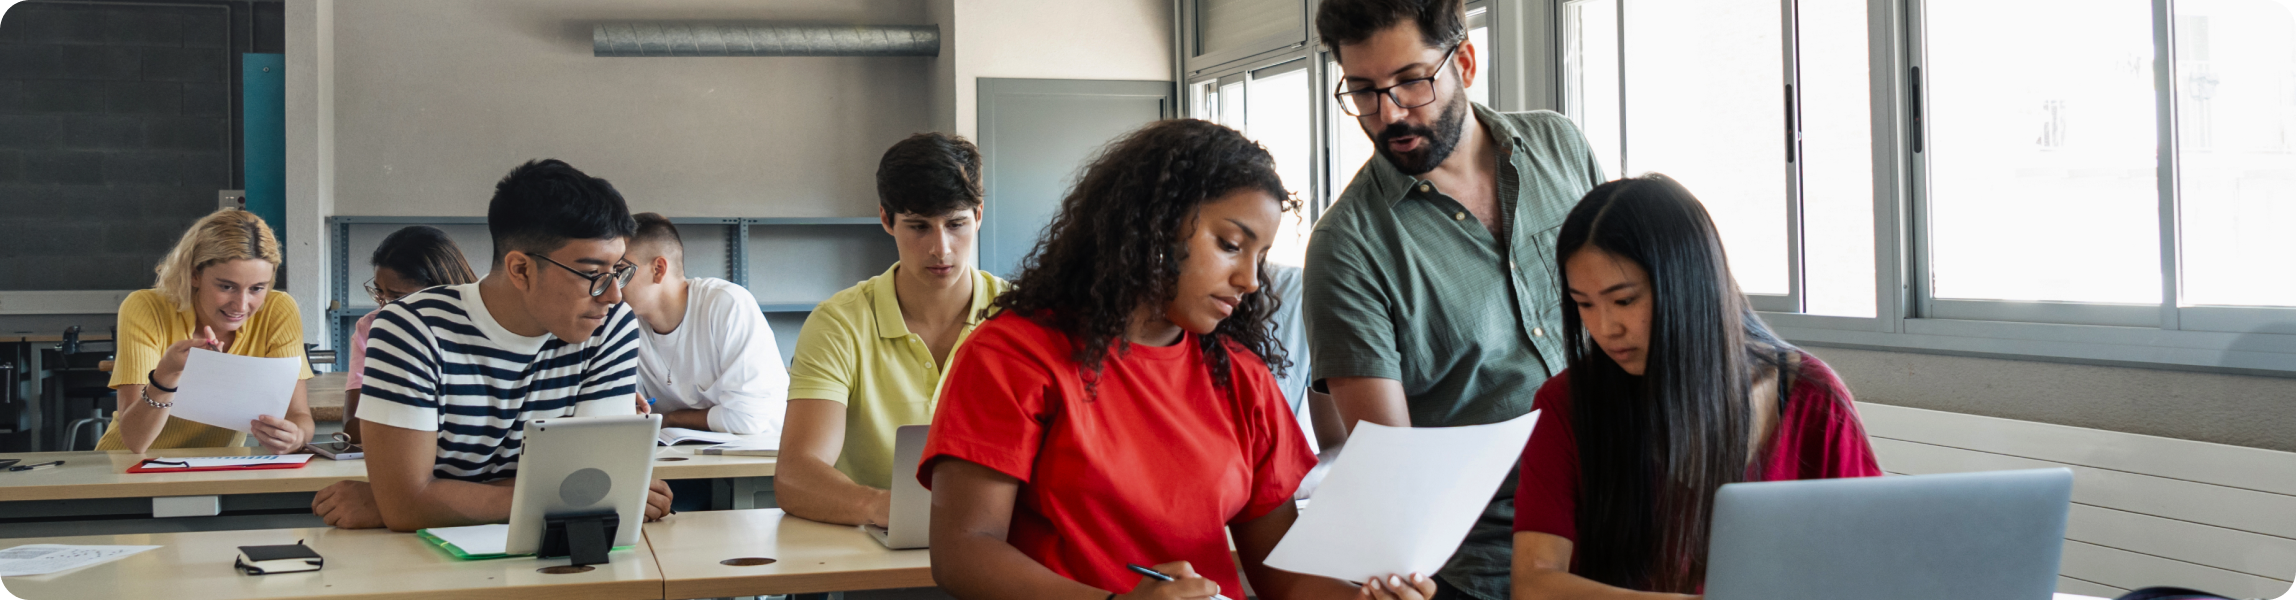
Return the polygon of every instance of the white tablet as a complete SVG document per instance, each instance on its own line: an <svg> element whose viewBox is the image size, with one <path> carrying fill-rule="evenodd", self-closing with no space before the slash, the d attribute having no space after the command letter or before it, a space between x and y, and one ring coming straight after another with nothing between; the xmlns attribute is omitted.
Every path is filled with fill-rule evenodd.
<svg viewBox="0 0 2296 600"><path fill-rule="evenodd" d="M545 518L610 511L620 519L611 544L616 547L633 545L638 541L650 484L653 453L660 421L659 415L630 415L626 416L576 417L535 420L527 423L515 481L506 552L510 554L534 554L540 549L545 530Z"/></svg>

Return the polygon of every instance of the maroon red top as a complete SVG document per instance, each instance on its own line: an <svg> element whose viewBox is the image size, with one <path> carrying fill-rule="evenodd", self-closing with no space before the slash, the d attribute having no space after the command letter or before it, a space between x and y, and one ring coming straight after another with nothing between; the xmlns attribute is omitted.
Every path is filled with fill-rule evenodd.
<svg viewBox="0 0 2296 600"><path fill-rule="evenodd" d="M1802 354L1801 369L1786 397L1782 418L1777 422L1768 462L1755 466L1751 481L1773 481L1881 476L1882 472L1851 401L1851 393L1828 366L1809 354ZM1567 371L1548 380L1536 393L1534 407L1543 411L1522 454L1514 530L1547 533L1577 542L1576 505L1580 497L1581 474L1577 443L1572 428L1571 396Z"/></svg>

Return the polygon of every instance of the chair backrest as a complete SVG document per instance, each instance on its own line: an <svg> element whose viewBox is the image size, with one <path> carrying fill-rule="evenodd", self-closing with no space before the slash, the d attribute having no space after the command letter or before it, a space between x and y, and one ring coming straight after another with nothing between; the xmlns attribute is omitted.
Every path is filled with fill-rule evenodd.
<svg viewBox="0 0 2296 600"><path fill-rule="evenodd" d="M2061 593L2116 597L2129 590L2157 586L2185 587L2240 598L2272 598L2291 590L2290 575L2296 572L2296 453L2285 452L1860 402L1857 407L1885 471L1896 474L1925 474L2057 467L2070 467L2076 475L2058 588Z"/></svg>

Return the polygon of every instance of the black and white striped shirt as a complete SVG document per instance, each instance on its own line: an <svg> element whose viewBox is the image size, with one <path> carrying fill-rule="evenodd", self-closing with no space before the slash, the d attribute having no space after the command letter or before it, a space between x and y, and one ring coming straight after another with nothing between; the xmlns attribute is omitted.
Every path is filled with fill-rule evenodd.
<svg viewBox="0 0 2296 600"><path fill-rule="evenodd" d="M551 335L524 337L503 329L486 309L476 283L430 288L380 309L369 334L359 419L394 427L439 432L434 474L443 479L485 481L515 476L526 422L533 419L633 414L637 375L636 351L639 343L637 321L626 305L615 305L598 331L582 344L570 344Z"/></svg>

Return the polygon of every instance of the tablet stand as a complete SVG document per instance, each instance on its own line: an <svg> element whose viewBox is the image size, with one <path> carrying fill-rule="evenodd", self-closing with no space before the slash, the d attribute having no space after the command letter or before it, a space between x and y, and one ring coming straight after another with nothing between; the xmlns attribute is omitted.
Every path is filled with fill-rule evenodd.
<svg viewBox="0 0 2296 600"><path fill-rule="evenodd" d="M537 556L541 558L570 557L572 567L608 563L608 555L619 524L618 514L609 510L604 512L567 514L546 516L544 536Z"/></svg>

